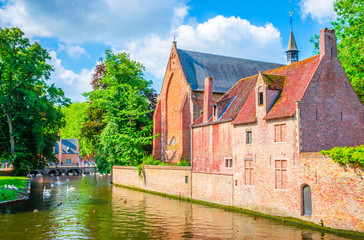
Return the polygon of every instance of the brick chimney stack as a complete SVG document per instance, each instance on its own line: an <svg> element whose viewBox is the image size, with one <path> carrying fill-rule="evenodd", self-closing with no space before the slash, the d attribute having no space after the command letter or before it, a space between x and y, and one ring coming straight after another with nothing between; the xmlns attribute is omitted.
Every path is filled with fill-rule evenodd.
<svg viewBox="0 0 364 240"><path fill-rule="evenodd" d="M212 109L213 93L213 80L211 77L207 77L206 79L205 77L204 93L203 112L203 123L206 123L211 115L212 113Z"/></svg>
<svg viewBox="0 0 364 240"><path fill-rule="evenodd" d="M320 30L319 48L320 50L320 59L321 59L325 56L329 59L334 59L332 58L337 57L337 44L335 35L335 31L332 29L328 29L327 28Z"/></svg>

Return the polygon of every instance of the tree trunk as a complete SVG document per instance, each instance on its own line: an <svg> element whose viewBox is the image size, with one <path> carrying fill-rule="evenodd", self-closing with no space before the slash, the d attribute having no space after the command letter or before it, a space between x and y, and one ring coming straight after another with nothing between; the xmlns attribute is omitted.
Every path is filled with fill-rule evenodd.
<svg viewBox="0 0 364 240"><path fill-rule="evenodd" d="M7 113L7 120L9 128L10 142L10 152L12 157L14 156L15 150L15 142L13 134L14 134L13 125L12 117L11 113Z"/></svg>

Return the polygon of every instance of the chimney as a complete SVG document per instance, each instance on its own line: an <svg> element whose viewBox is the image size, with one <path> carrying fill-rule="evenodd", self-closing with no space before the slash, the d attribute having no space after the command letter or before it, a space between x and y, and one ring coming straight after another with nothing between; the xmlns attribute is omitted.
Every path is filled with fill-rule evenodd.
<svg viewBox="0 0 364 240"><path fill-rule="evenodd" d="M212 113L212 109L213 93L213 80L211 77L207 77L206 79L205 77L204 93L203 112L203 123L206 123L211 115Z"/></svg>
<svg viewBox="0 0 364 240"><path fill-rule="evenodd" d="M320 31L319 47L320 51L320 59L321 59L325 56L331 60L332 59L335 57L337 57L337 44L335 35L335 31L333 29L329 29L325 28Z"/></svg>

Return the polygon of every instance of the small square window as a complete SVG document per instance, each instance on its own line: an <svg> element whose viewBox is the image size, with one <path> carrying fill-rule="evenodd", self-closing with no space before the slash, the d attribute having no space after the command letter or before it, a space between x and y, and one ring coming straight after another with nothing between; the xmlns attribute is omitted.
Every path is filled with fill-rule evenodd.
<svg viewBox="0 0 364 240"><path fill-rule="evenodd" d="M232 159L230 158L226 158L225 161L225 167L228 168L232 168Z"/></svg>
<svg viewBox="0 0 364 240"><path fill-rule="evenodd" d="M246 144L252 144L252 131L246 131Z"/></svg>

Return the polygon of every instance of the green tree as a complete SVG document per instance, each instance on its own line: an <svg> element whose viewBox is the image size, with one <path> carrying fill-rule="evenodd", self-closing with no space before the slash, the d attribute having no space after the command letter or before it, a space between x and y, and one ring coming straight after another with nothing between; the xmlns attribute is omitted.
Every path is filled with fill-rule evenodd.
<svg viewBox="0 0 364 240"><path fill-rule="evenodd" d="M61 138L65 139L80 138L81 130L82 127L86 120L86 112L88 107L88 103L86 102L78 103L80 102L75 102L66 107L61 108L61 111L64 116L65 124L65 125L60 131Z"/></svg>
<svg viewBox="0 0 364 240"><path fill-rule="evenodd" d="M102 114L103 122L105 126L98 139L99 143L98 147L99 153L99 157L97 161L100 171L110 171L112 165L138 165L147 154L146 146L150 145L153 139L152 134L151 102L155 102L155 99L149 100L153 96L153 91L150 86L152 82L144 80L143 75L144 67L139 63L131 60L128 54L124 53L115 54L108 50L105 53L106 57L104 62L105 68L105 72L101 80L103 87L98 87L89 94L89 99L95 109L102 109Z"/></svg>
<svg viewBox="0 0 364 240"><path fill-rule="evenodd" d="M338 42L338 57L361 102L364 104L364 2L361 0L336 0L334 3L334 9L337 15L337 17L335 21L331 23L335 31ZM318 36L316 35L309 40L314 44L314 55L318 52L319 45L318 44Z"/></svg>
<svg viewBox="0 0 364 240"><path fill-rule="evenodd" d="M90 92L83 95L89 99L88 106L86 113L86 120L83 124L81 131L82 147L81 152L82 156L86 157L91 157L95 156L98 151L99 141L99 137L103 130L105 126L104 120L105 112L102 108L97 107L93 102L90 96L92 92ZM101 60L95 67L95 71L92 77L91 81L91 85L93 90L102 89L106 89L107 86L101 81L105 74L106 74L105 65Z"/></svg>
<svg viewBox="0 0 364 240"><path fill-rule="evenodd" d="M353 86L356 91L359 98L364 105L364 2L361 0L337 0L334 4L334 9L337 13L337 17L336 21L332 22L337 37L339 41L338 45L339 59Z"/></svg>
<svg viewBox="0 0 364 240"><path fill-rule="evenodd" d="M62 124L62 115L58 106L69 103L69 100L65 98L62 90L46 83L50 76L52 69L50 65L45 62L51 58L46 51L37 42L30 44L29 40L24 37L24 33L18 28L0 28L0 115L1 138L0 143L1 155L10 157L17 174L24 173L34 168L41 168L50 161L54 161L53 147L56 140L58 131Z"/></svg>

